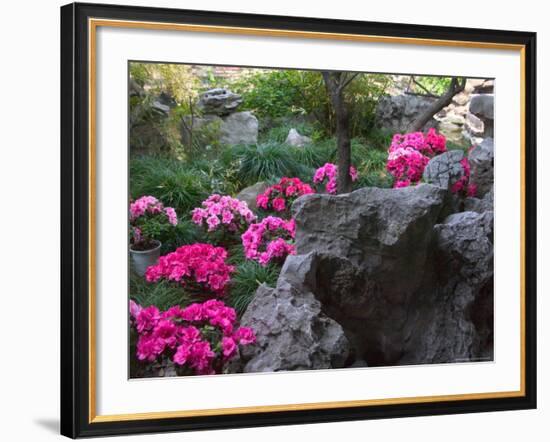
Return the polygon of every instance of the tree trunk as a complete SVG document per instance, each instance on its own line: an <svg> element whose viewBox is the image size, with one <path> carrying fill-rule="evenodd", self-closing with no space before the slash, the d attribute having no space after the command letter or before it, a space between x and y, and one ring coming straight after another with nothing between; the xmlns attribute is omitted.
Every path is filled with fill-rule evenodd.
<svg viewBox="0 0 550 442"><path fill-rule="evenodd" d="M350 120L348 107L344 97L344 89L350 83L354 76L349 77L341 72L322 72L323 76L335 115L336 123L337 150L338 154L337 167L338 165L337 190L337 194L350 192L352 188L352 183L349 171L351 164Z"/></svg>
<svg viewBox="0 0 550 442"><path fill-rule="evenodd" d="M352 182L349 172L351 164L351 152L350 131L349 127L350 123L349 112L346 105L343 101L342 96L336 105L335 103L336 125L337 144L338 158L338 168L337 189L337 193L349 193L352 189Z"/></svg>
<svg viewBox="0 0 550 442"><path fill-rule="evenodd" d="M455 95L464 90L465 86L465 79L460 80L456 77L453 77L447 91L441 96L423 113L408 126L407 132L414 132L422 130L425 125L431 120L434 115L450 104Z"/></svg>

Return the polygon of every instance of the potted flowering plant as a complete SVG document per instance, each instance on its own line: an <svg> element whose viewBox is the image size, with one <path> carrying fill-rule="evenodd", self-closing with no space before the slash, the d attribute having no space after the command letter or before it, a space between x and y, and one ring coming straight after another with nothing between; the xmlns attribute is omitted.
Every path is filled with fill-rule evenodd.
<svg viewBox="0 0 550 442"><path fill-rule="evenodd" d="M225 305L222 301L211 299L202 303L195 303L183 308L175 305L162 313L156 306L143 307L130 300L130 319L133 331L138 334L135 349L135 357L143 364L163 366L171 365L177 375L206 375L224 373L231 361L239 357L239 347L254 344L257 340L252 328L237 326L237 316L234 309Z"/></svg>
<svg viewBox="0 0 550 442"><path fill-rule="evenodd" d="M158 261L160 254L161 243L160 238L167 234L172 227L176 226L178 222L177 215L174 209L170 207L164 207L162 203L152 196L143 196L130 204L130 254L132 259L134 270L142 277L145 273L147 268Z"/></svg>

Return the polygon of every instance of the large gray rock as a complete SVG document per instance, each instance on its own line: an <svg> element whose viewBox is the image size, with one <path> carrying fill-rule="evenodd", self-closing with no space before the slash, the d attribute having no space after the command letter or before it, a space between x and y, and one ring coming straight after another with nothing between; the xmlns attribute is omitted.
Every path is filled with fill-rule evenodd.
<svg viewBox="0 0 550 442"><path fill-rule="evenodd" d="M257 210L256 200L257 196L262 193L267 189L268 185L266 182L259 182L245 188L238 193L235 197L237 199L246 202L248 206L251 210Z"/></svg>
<svg viewBox="0 0 550 442"><path fill-rule="evenodd" d="M484 132L484 126L483 121L473 114L468 112L465 117L465 124L466 130L475 136L482 136Z"/></svg>
<svg viewBox="0 0 550 442"><path fill-rule="evenodd" d="M460 162L464 158L464 154L462 150L451 150L431 158L424 171L423 177L426 182L447 190L464 175L464 170Z"/></svg>
<svg viewBox="0 0 550 442"><path fill-rule="evenodd" d="M186 145L192 140L204 145L215 144L224 144L228 145L241 144L254 144L257 142L258 130L258 121L254 115L250 112L238 112L222 117L216 115L206 115L192 118L188 116L184 117L182 124L182 142Z"/></svg>
<svg viewBox="0 0 550 442"><path fill-rule="evenodd" d="M491 189L481 198L469 197L464 200L464 211L470 211L480 213L494 210L494 192L492 186Z"/></svg>
<svg viewBox="0 0 550 442"><path fill-rule="evenodd" d="M233 113L224 118L220 130L221 135L220 140L221 143L230 145L237 144L253 144L257 143L258 131L258 120L250 111Z"/></svg>
<svg viewBox="0 0 550 442"><path fill-rule="evenodd" d="M494 143L492 138L485 138L483 142L473 148L469 154L469 161L471 168L470 182L477 186L477 195L481 197L483 196L492 189L494 180Z"/></svg>
<svg viewBox="0 0 550 442"><path fill-rule="evenodd" d="M308 137L304 135L299 134L299 133L295 128L291 128L285 141L285 143L289 145L298 147L302 147L307 144L310 144L312 140Z"/></svg>
<svg viewBox="0 0 550 442"><path fill-rule="evenodd" d="M493 137L494 131L494 94L475 94L470 97L469 112L480 120L483 124L483 133L479 135L478 131L472 131L471 134L474 141L477 141L476 137L486 138L487 137Z"/></svg>
<svg viewBox="0 0 550 442"><path fill-rule="evenodd" d="M435 260L436 260L438 284L427 307L416 311L406 327L407 332L410 336L402 363L411 364L423 363L427 360L435 362L456 362L487 361L493 358L493 212L489 211L482 214L471 212L465 212L454 214L445 219L443 223L435 226L436 240Z"/></svg>
<svg viewBox="0 0 550 442"><path fill-rule="evenodd" d="M401 94L402 95L384 96L378 102L376 110L376 120L378 125L383 128L395 132L405 132L407 128L418 116L432 105L435 99L427 97L422 97L413 95ZM426 127L434 127L437 122L433 119Z"/></svg>
<svg viewBox="0 0 550 442"><path fill-rule="evenodd" d="M296 223L296 255L287 258L275 289L260 287L243 318L243 323L256 329L259 336L258 345L245 351L245 372L304 368L396 365L484 360L492 358L492 210L482 213L464 212L446 216L448 191L425 183L417 186L400 189L364 188L345 195L307 195L297 199L292 208Z"/></svg>
<svg viewBox="0 0 550 442"><path fill-rule="evenodd" d="M271 288L261 284L241 320L241 325L254 328L257 339L257 344L241 348L241 355L244 365L243 372L265 372L314 369L340 368L345 366L350 356L350 345L341 326L323 313L321 304L312 293L306 291L302 285L296 285L285 276L290 275L296 278L299 274L299 267L309 258L290 256L287 260L276 288Z"/></svg>
<svg viewBox="0 0 550 442"><path fill-rule="evenodd" d="M198 103L198 108L205 114L224 116L236 111L237 108L243 101L241 96L230 91L230 90L222 88L214 88L216 89L211 89L201 94Z"/></svg>
<svg viewBox="0 0 550 442"><path fill-rule="evenodd" d="M432 228L444 208L446 192L438 187L423 184L418 186L399 189L364 188L349 194L336 196L322 195L309 195L299 198L292 207L297 224L296 239L297 254L315 253L315 277L310 277L306 286L322 301L326 313L342 325L353 344L357 356L372 365L396 364L402 354L405 342L400 325L406 322L411 302L415 293L422 285L426 271L430 266L428 259Z"/></svg>
<svg viewBox="0 0 550 442"><path fill-rule="evenodd" d="M473 94L471 97L469 110L473 114L481 118L486 119L494 119L494 94Z"/></svg>

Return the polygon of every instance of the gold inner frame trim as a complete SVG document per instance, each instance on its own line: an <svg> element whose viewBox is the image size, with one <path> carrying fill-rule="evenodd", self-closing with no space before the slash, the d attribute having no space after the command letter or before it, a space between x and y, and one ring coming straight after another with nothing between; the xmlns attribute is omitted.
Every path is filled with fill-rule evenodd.
<svg viewBox="0 0 550 442"><path fill-rule="evenodd" d="M383 405L408 404L449 401L476 400L520 397L525 396L525 218L525 102L526 98L525 83L525 45L516 44L398 37L272 29L133 21L89 18L88 22L89 50L88 56L89 116L89 258L89 382L88 421L92 423L207 416L232 415L251 413L265 413L286 411L315 410ZM96 415L96 286L95 282L96 268L96 100L96 31L99 26L108 27L244 35L298 38L428 46L456 47L518 51L520 55L520 180L520 207L521 211L520 246L520 389L516 391L459 394L343 401L223 408L103 415Z"/></svg>

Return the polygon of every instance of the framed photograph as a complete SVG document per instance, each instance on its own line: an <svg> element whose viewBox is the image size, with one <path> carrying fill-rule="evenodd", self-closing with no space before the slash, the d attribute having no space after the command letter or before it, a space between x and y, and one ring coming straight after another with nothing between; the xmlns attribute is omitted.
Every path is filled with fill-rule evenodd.
<svg viewBox="0 0 550 442"><path fill-rule="evenodd" d="M226 428L536 408L536 246L535 33L87 4L72 4L61 7L61 272L61 434L71 437Z"/></svg>

